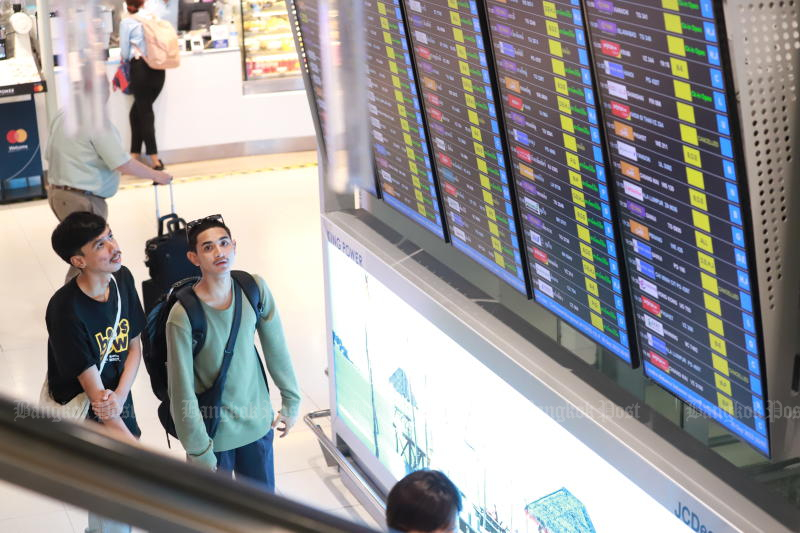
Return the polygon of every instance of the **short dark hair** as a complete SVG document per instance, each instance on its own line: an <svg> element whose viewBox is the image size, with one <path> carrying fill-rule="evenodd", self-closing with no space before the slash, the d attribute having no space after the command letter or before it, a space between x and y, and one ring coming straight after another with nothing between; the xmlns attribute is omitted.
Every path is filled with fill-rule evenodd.
<svg viewBox="0 0 800 533"><path fill-rule="evenodd" d="M408 475L399 481L390 491L387 499L386 514L387 526L400 532L413 531L430 532L453 525L452 521L462 509L461 495L451 480L443 472L432 470L419 470Z"/></svg>
<svg viewBox="0 0 800 533"><path fill-rule="evenodd" d="M126 5L128 13L134 14L138 12L143 6L146 0L125 0Z"/></svg>
<svg viewBox="0 0 800 533"><path fill-rule="evenodd" d="M69 263L72 256L81 255L81 248L88 243L99 237L106 229L107 223L103 217L93 213L82 211L72 213L59 223L53 232L51 238L51 244L53 249L65 262Z"/></svg>
<svg viewBox="0 0 800 533"><path fill-rule="evenodd" d="M187 234L189 249L191 251L196 252L197 240L199 235L206 230L216 227L224 229L230 238L232 236L231 231L223 221L212 219L206 219L188 229L187 230Z"/></svg>

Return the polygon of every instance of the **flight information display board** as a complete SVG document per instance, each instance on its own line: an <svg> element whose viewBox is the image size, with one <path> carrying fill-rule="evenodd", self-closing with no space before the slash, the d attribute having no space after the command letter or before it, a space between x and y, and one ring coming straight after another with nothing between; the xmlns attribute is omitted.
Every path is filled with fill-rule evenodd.
<svg viewBox="0 0 800 533"><path fill-rule="evenodd" d="M378 180L384 199L388 204L442 238L444 233L438 198L410 53L399 0L364 0L367 64L370 94L368 109L371 124L372 145Z"/></svg>
<svg viewBox="0 0 800 533"><path fill-rule="evenodd" d="M311 85L311 89L323 135L326 127L326 108L324 98L321 51L318 0L293 0L293 6L296 14L296 18L299 28L303 51L305 55L304 61Z"/></svg>
<svg viewBox="0 0 800 533"><path fill-rule="evenodd" d="M639 343L646 374L657 383L715 419L763 453L769 455L759 323L749 247L742 206L745 192L743 169L736 159L740 142L734 135L734 92L728 81L718 15L712 1L647 0L643 1L595 0L586 2L594 57L601 88L605 127L608 135L626 260L629 267Z"/></svg>
<svg viewBox="0 0 800 533"><path fill-rule="evenodd" d="M522 293L527 291L510 181L507 170L485 45L476 1L460 0L403 0L416 63L420 76L423 105L429 126L435 165L442 189L443 204L452 244Z"/></svg>
<svg viewBox="0 0 800 533"><path fill-rule="evenodd" d="M613 223L594 84L590 64L588 38L578 1L488 0L488 17L510 150L511 166L516 186L527 258L536 301L627 362L632 362L617 246L618 236Z"/></svg>

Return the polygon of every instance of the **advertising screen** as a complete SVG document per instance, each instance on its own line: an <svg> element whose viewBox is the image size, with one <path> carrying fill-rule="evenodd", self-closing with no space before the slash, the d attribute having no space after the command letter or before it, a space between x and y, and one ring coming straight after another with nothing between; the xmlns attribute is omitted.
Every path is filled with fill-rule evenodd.
<svg viewBox="0 0 800 533"><path fill-rule="evenodd" d="M736 133L735 105L719 17L713 1L681 2L674 0L621 1L596 0L586 2L592 47L603 104L603 123L609 139L613 182L617 192L617 210L624 238L624 253L629 271L641 356L647 376L688 403L708 414L763 453L769 454L759 322L746 207L743 166L739 162L741 142Z"/></svg>
<svg viewBox="0 0 800 533"><path fill-rule="evenodd" d="M691 530L669 509L663 506L557 422L560 417L581 416L562 407L547 409L533 404L392 291L334 244L328 244L327 255L330 319L336 394L335 413L396 479L420 467L444 471L463 493L464 505L459 527L463 532L594 533L682 532Z"/></svg>
<svg viewBox="0 0 800 533"><path fill-rule="evenodd" d="M626 362L632 363L626 312L626 301L618 256L618 237L613 220L597 100L590 63L589 43L579 2L531 2L524 0L491 0L486 3L507 134L512 171L519 201L520 220L535 300Z"/></svg>
<svg viewBox="0 0 800 533"><path fill-rule="evenodd" d="M367 66L369 85L369 100L368 109L371 129L373 153L377 175L383 198L388 204L444 239L443 225L413 68L399 0L364 0Z"/></svg>
<svg viewBox="0 0 800 533"><path fill-rule="evenodd" d="M412 38L413 55L420 77L423 105L430 131L435 164L442 191L444 209L452 244L520 292L528 294L511 189L504 153L494 94L478 9L476 1L430 0L404 0L409 34Z"/></svg>

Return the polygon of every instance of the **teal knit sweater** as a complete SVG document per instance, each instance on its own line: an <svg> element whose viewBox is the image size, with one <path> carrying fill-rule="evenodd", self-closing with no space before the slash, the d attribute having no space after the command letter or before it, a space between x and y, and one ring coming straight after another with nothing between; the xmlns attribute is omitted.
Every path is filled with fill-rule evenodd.
<svg viewBox="0 0 800 533"><path fill-rule="evenodd" d="M268 372L280 391L282 403L281 414L288 417L297 417L300 401L299 390L275 302L264 280L254 275L260 289L264 310L259 318L243 294L242 301L242 318L222 399L221 418L213 443L207 433L198 404L196 394L204 391L211 386L219 373L223 357L224 348L230 333L234 307L232 303L226 310L217 310L203 303L208 327L204 346L194 359L192 353L191 328L187 314L179 302L171 310L166 326L168 355L168 390L177 434L190 460L215 469L217 463L214 453L233 449L249 444L263 437L268 431L274 418L269 393L263 379L254 345L254 333L258 333Z"/></svg>

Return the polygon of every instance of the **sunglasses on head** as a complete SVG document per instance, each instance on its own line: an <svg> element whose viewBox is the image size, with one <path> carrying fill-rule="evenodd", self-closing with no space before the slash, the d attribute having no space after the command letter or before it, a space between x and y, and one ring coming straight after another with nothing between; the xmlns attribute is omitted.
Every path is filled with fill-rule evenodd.
<svg viewBox="0 0 800 533"><path fill-rule="evenodd" d="M191 221L186 224L186 229L187 235L191 234L194 229L203 224L209 222L218 222L224 225L224 220L221 214L215 214Z"/></svg>

